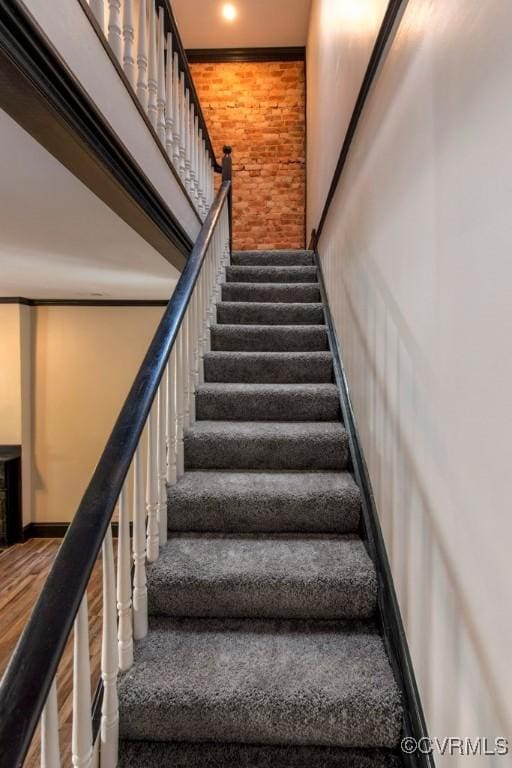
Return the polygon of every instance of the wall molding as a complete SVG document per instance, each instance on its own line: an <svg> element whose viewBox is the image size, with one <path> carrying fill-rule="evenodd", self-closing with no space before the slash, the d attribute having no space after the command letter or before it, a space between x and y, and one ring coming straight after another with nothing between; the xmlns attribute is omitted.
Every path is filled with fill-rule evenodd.
<svg viewBox="0 0 512 768"><path fill-rule="evenodd" d="M143 299L139 300L121 299L33 299L22 297L0 297L0 304L14 304L30 306L52 306L75 307L166 307L169 300L161 299Z"/></svg>
<svg viewBox="0 0 512 768"><path fill-rule="evenodd" d="M316 250L314 256L317 268L330 348L333 356L333 367L340 394L340 401L344 425L348 435L353 474L361 491L362 507L362 527L361 534L377 571L379 585L378 608L381 630L390 662L401 691L404 710L403 737L409 736L417 740L428 736L428 731L410 654L378 514L368 469L363 452L355 415L352 404L348 382L341 355L341 348L329 307L321 262ZM433 756L416 751L413 755L402 754L403 765L407 768L435 768Z"/></svg>
<svg viewBox="0 0 512 768"><path fill-rule="evenodd" d="M295 47L259 47L237 48L189 49L187 49L186 53L189 63L232 63L255 62L290 61L305 61L305 46L297 46Z"/></svg>

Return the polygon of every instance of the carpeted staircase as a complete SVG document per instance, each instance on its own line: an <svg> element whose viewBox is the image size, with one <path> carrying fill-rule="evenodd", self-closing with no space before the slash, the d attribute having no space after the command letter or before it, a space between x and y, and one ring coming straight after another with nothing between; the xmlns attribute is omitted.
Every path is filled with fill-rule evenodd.
<svg viewBox="0 0 512 768"><path fill-rule="evenodd" d="M196 394L197 420L185 435L185 475L169 493L169 541L148 571L150 626L148 637L137 645L135 663L120 684L121 768L370 768L401 765L397 754L402 718L400 696L375 621L378 583L375 569L359 536L360 493L349 471L349 442L342 421L313 255L308 251L233 252L211 336L211 351L205 355L205 381Z"/></svg>

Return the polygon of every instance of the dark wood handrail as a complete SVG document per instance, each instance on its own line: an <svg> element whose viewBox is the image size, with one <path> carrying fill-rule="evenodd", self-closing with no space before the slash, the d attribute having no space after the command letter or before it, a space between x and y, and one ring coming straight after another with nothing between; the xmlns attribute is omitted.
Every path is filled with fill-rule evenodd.
<svg viewBox="0 0 512 768"><path fill-rule="evenodd" d="M231 182L227 180L222 183L159 325L112 431L101 457L56 557L42 591L8 665L0 686L0 768L21 768L28 750L94 566L166 365L178 333L220 215L229 198Z"/></svg>

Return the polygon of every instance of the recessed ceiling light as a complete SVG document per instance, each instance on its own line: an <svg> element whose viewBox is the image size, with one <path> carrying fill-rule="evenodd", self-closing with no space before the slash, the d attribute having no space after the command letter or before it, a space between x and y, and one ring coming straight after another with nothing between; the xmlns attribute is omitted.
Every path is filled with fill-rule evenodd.
<svg viewBox="0 0 512 768"><path fill-rule="evenodd" d="M237 11L235 7L232 3L224 3L222 10L222 15L225 20L230 22L235 20L237 16Z"/></svg>

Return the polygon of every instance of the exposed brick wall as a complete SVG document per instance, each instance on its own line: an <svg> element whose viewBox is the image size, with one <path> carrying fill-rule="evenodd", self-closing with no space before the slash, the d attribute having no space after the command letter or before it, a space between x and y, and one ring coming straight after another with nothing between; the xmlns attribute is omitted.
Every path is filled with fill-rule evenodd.
<svg viewBox="0 0 512 768"><path fill-rule="evenodd" d="M289 248L304 248L305 166L305 79L303 62L192 64L191 69L217 157L221 157L224 143L233 146L234 209L233 242L235 249Z"/></svg>

